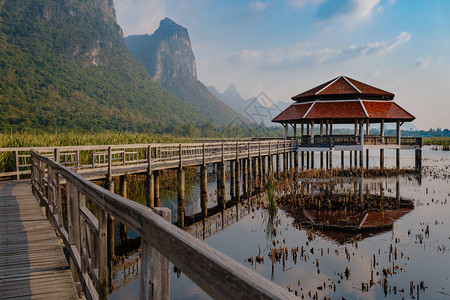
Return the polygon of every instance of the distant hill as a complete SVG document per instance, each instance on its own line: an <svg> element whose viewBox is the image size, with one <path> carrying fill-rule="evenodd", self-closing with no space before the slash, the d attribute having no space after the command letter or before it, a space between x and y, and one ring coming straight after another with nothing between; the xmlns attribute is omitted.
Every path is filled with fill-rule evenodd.
<svg viewBox="0 0 450 300"><path fill-rule="evenodd" d="M255 123L267 126L278 126L270 120L274 118L291 104L294 102L290 103L279 101L273 101L268 95L263 92L256 96L248 99L244 99L237 90L235 84L231 83L223 93L221 93L213 86L209 86L208 89L213 95L228 105L237 112L243 115Z"/></svg>
<svg viewBox="0 0 450 300"><path fill-rule="evenodd" d="M150 75L163 87L171 92L182 100L188 106L198 110L210 120L218 124L225 124L231 122L239 115L228 106L212 95L204 85L197 78L196 63L189 36L187 29L177 24L169 18L166 18L161 21L158 29L151 35L134 35L125 38L126 45L136 58L143 64ZM240 119L245 119L241 115Z"/></svg>
<svg viewBox="0 0 450 300"><path fill-rule="evenodd" d="M128 130L146 132L163 132L168 125L192 123L197 124L205 121L205 116L189 106L187 107L177 98L154 82L141 64L134 58L125 45L121 29L116 21L115 11L111 0L0 0L0 111L0 130L21 129L27 128L48 130L63 129L90 130Z"/></svg>

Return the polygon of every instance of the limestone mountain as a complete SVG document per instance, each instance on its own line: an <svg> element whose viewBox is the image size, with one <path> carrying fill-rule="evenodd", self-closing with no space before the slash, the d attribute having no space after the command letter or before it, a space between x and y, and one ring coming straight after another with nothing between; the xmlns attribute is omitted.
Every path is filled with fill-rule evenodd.
<svg viewBox="0 0 450 300"><path fill-rule="evenodd" d="M167 126L203 122L206 118L195 109L184 107L180 100L153 81L143 66L134 58L125 45L121 29L117 23L112 0L0 0L0 111L0 130L35 128L44 130L65 129L98 130L127 130L151 132L163 132Z"/></svg>
<svg viewBox="0 0 450 300"><path fill-rule="evenodd" d="M238 114L210 93L206 87L197 78L196 63L189 36L187 29L177 24L169 18L166 18L161 21L158 29L151 35L135 35L124 38L129 49L139 61L143 64L150 75L165 88L184 101L187 105L200 111L211 120L217 123L222 124L230 122L238 116Z"/></svg>

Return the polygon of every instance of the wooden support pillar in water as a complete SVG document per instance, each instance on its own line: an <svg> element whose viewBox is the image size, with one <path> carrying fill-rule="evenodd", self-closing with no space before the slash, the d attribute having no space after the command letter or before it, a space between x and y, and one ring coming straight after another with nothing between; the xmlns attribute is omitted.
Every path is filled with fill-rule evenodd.
<svg viewBox="0 0 450 300"><path fill-rule="evenodd" d="M236 161L232 160L229 162L230 166L230 195L231 199L235 200L235 162Z"/></svg>
<svg viewBox="0 0 450 300"><path fill-rule="evenodd" d="M344 151L341 151L341 169L344 169Z"/></svg>
<svg viewBox="0 0 450 300"><path fill-rule="evenodd" d="M415 169L420 172L422 168L422 149L415 149Z"/></svg>
<svg viewBox="0 0 450 300"><path fill-rule="evenodd" d="M299 157L299 153L296 149L294 152L294 167L297 172L299 168L298 155Z"/></svg>
<svg viewBox="0 0 450 300"><path fill-rule="evenodd" d="M259 185L257 163L257 157L255 157L251 159L252 163L252 185L253 189L252 190L252 195L254 191Z"/></svg>
<svg viewBox="0 0 450 300"><path fill-rule="evenodd" d="M362 168L363 168L363 150L362 150L360 151L359 152L359 157L360 155L359 160L359 167Z"/></svg>
<svg viewBox="0 0 450 300"><path fill-rule="evenodd" d="M301 157L301 169L303 170L305 166L304 155L304 151L301 151L301 155L300 153Z"/></svg>
<svg viewBox="0 0 450 300"><path fill-rule="evenodd" d="M315 165L314 167L314 156L315 152L313 151L311 151L311 169L314 169Z"/></svg>
<svg viewBox="0 0 450 300"><path fill-rule="evenodd" d="M225 180L226 176L225 169L225 164L224 162L220 162L216 165L218 165L218 169L217 180L218 178L217 184L218 184L217 188L218 192L218 205L220 210L225 210L226 194Z"/></svg>
<svg viewBox="0 0 450 300"><path fill-rule="evenodd" d="M330 151L328 152L329 154L329 168L331 171L333 164L332 153L334 152Z"/></svg>
<svg viewBox="0 0 450 300"><path fill-rule="evenodd" d="M325 152L326 162L325 160L326 165L326 169L329 169L329 152L327 152L329 151Z"/></svg>
<svg viewBox="0 0 450 300"><path fill-rule="evenodd" d="M152 169L152 162L151 157L152 155L151 150L151 146L148 146L147 154L147 158L148 166L146 177L147 175L147 187L146 202L146 206L152 208L154 208L154 175Z"/></svg>
<svg viewBox="0 0 450 300"><path fill-rule="evenodd" d="M281 164L280 159L281 161L281 155L278 153L276 156L276 165L277 163L276 169L277 177L281 176L280 175L281 169Z"/></svg>
<svg viewBox="0 0 450 300"><path fill-rule="evenodd" d="M366 149L366 167L368 171L369 169L369 149Z"/></svg>
<svg viewBox="0 0 450 300"><path fill-rule="evenodd" d="M154 171L154 205L155 207L159 207L160 205L160 172L161 171L158 170Z"/></svg>
<svg viewBox="0 0 450 300"><path fill-rule="evenodd" d="M168 259L143 239L141 241L140 280L140 299L170 299L170 272ZM170 223L171 221L171 211L167 208L155 208L155 213L161 216L165 220Z"/></svg>
<svg viewBox="0 0 450 300"><path fill-rule="evenodd" d="M353 158L352 156L353 152L351 151L349 151L349 165L352 170L353 166Z"/></svg>
<svg viewBox="0 0 450 300"><path fill-rule="evenodd" d="M127 227L122 223L120 221L118 225L119 229L119 236L120 244L125 246L128 244ZM120 177L120 194L125 198L127 198L127 176L125 175L121 176Z"/></svg>
<svg viewBox="0 0 450 300"><path fill-rule="evenodd" d="M185 171L184 169L181 165L177 170L177 180L178 200L178 226L182 228L184 228L185 208Z"/></svg>
<svg viewBox="0 0 450 300"><path fill-rule="evenodd" d="M380 149L380 169L383 170L384 168L384 149Z"/></svg>
<svg viewBox="0 0 450 300"><path fill-rule="evenodd" d="M240 196L241 192L240 187L241 181L240 183L241 175L241 164L239 159L237 158L235 162L235 198L237 202L240 202Z"/></svg>
<svg viewBox="0 0 450 300"><path fill-rule="evenodd" d="M273 155L269 155L268 158L268 176L273 178L274 174L274 168L273 163L274 157Z"/></svg>
<svg viewBox="0 0 450 300"><path fill-rule="evenodd" d="M398 172L400 169L400 149L396 149L396 168Z"/></svg>
<svg viewBox="0 0 450 300"><path fill-rule="evenodd" d="M262 188L264 188L266 184L267 169L266 168L267 166L266 161L267 157L266 156L262 156L261 158L262 164L261 163L262 169L262 177L261 184Z"/></svg>
<svg viewBox="0 0 450 300"><path fill-rule="evenodd" d="M263 157L259 156L257 157L258 171L258 186L261 187L263 186L264 178L263 180L264 175L263 170L263 165L262 160L263 162Z"/></svg>
<svg viewBox="0 0 450 300"><path fill-rule="evenodd" d="M246 159L242 159L242 179L243 181L242 186L243 194L248 196L248 181L247 183L248 177L248 165Z"/></svg>
<svg viewBox="0 0 450 300"><path fill-rule="evenodd" d="M200 167L200 193L202 214L205 219L207 216L207 204L208 200L207 187L207 165L203 163Z"/></svg>
<svg viewBox="0 0 450 300"><path fill-rule="evenodd" d="M323 161L324 163L323 158L323 151L320 151L320 168L323 169L324 169L324 168Z"/></svg>
<svg viewBox="0 0 450 300"><path fill-rule="evenodd" d="M308 169L310 169L310 151L306 151L307 168Z"/></svg>

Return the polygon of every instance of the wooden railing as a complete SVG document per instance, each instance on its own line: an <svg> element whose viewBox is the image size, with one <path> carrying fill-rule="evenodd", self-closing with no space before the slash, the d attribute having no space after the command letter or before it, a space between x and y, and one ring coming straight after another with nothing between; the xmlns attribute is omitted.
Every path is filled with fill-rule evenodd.
<svg viewBox="0 0 450 300"><path fill-rule="evenodd" d="M111 145L46 147L26 148L0 148L0 158L2 162L0 166L0 177L13 177L28 176L31 172L30 150L34 149L44 156L50 157L65 166L76 169L78 173L87 173L95 171L104 171L108 173L132 168L136 171L145 170L150 162L152 170L158 170L178 167L181 162L184 166L197 165L203 163L213 163L221 161L222 157L227 160L288 152L297 148L297 140L269 140L265 141L256 141L213 143L153 144Z"/></svg>
<svg viewBox="0 0 450 300"><path fill-rule="evenodd" d="M33 150L31 150L31 179L33 192L46 209L47 217L60 236L69 254L71 271L75 280L79 280L86 298L91 299L106 299L108 292L107 228L107 216L110 215L130 228L141 236L140 294L142 299L169 299L169 260L175 265L201 288L212 297L218 299L289 299L293 296L284 289L195 238L167 221L170 217L170 210L162 208L151 209L110 192L84 178L73 170ZM172 157L175 149L165 147L160 156ZM86 207L87 199L93 203L97 209L95 214ZM67 210L62 209L63 194L66 198ZM63 193L61 183L64 179L66 185ZM67 227L63 226L67 219Z"/></svg>
<svg viewBox="0 0 450 300"><path fill-rule="evenodd" d="M350 135L325 135L321 136L317 135L313 137L309 136L304 136L298 139L301 146L317 146L352 145L360 145L361 141L360 136ZM398 145L398 138L395 136L376 136L371 135L367 136L364 136L364 145ZM422 145L422 138L410 137L401 137L400 139L401 145L420 146Z"/></svg>

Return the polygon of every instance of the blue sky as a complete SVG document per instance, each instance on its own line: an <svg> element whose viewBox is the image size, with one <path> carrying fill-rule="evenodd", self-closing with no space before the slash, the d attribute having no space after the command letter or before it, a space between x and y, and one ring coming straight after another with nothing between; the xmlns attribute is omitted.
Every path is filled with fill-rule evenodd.
<svg viewBox="0 0 450 300"><path fill-rule="evenodd" d="M440 127L450 128L450 0L298 0L260 1L166 0L115 0L118 21L126 36L132 34L153 33L162 18L169 17L188 29L197 62L198 78L206 85L213 85L221 91L233 82L245 98L255 96L263 91L276 101L290 101L290 97L340 75L345 75L397 94L394 100L416 117L415 125L424 129Z"/></svg>

